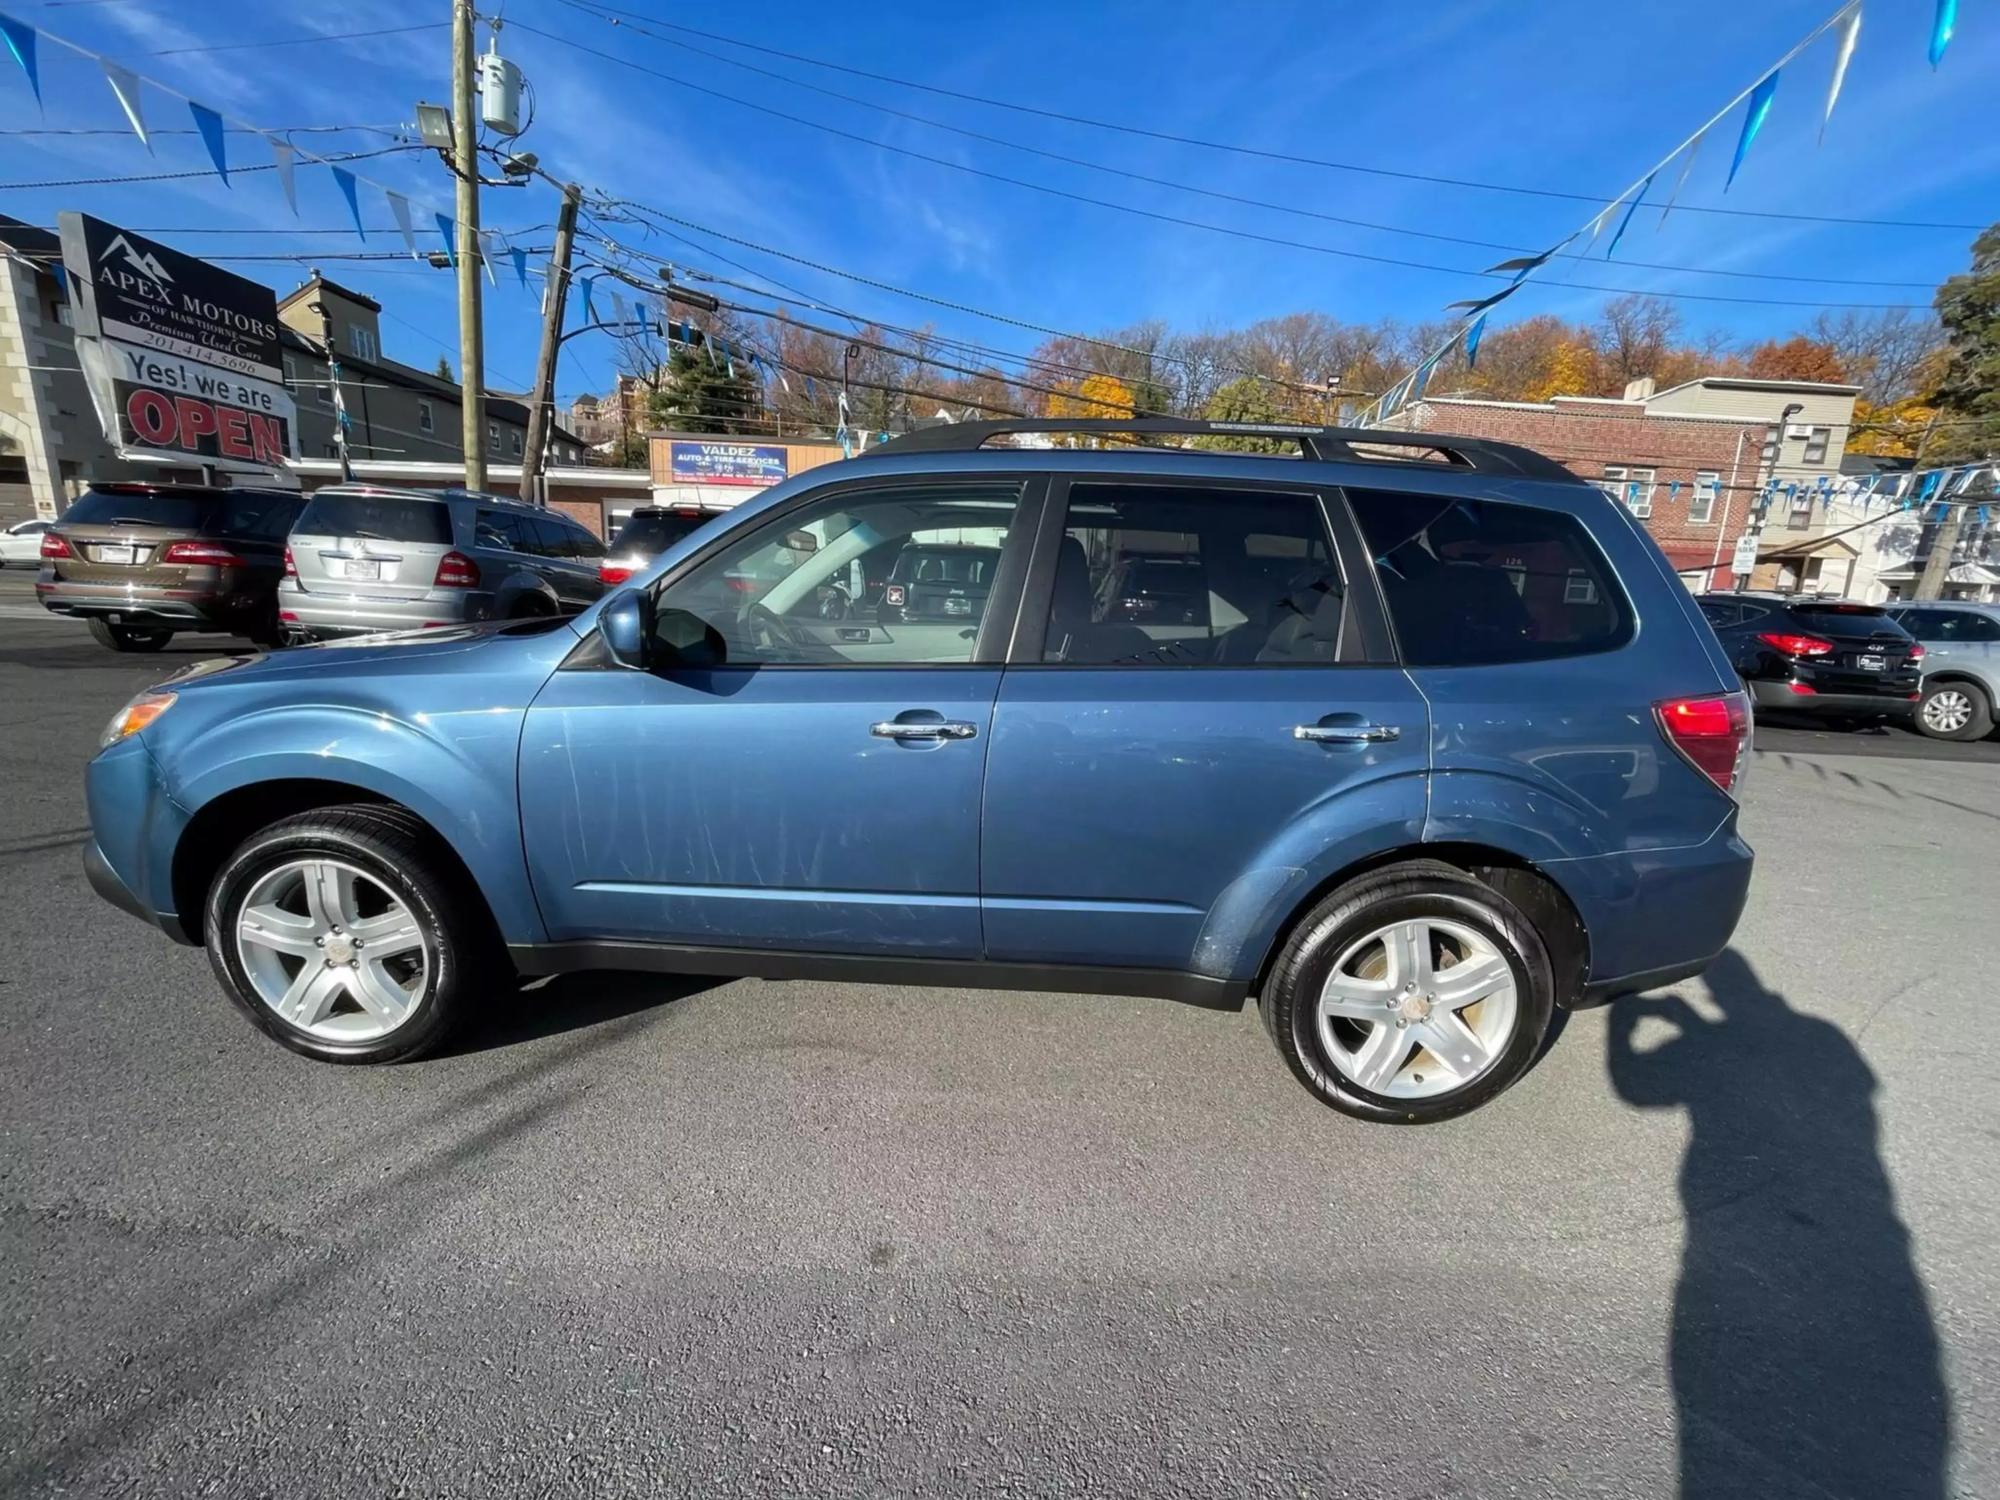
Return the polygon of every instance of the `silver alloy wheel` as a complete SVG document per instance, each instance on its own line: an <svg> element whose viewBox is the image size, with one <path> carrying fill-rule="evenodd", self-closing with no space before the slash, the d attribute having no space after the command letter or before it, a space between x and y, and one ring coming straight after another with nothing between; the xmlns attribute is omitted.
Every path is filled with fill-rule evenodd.
<svg viewBox="0 0 2000 1500"><path fill-rule="evenodd" d="M1332 967L1318 1000L1317 1021L1324 1055L1347 1080L1372 1093L1395 1098L1425 1098L1461 1088L1487 1072L1507 1050L1517 1023L1519 1000L1513 968L1494 943L1467 924L1435 917L1402 921L1380 928L1348 946Z"/></svg>
<svg viewBox="0 0 2000 1500"><path fill-rule="evenodd" d="M275 867L258 878L238 908L235 925L238 957L259 999L285 1021L317 1038L333 1042L358 1042L386 1036L406 1023L424 997L433 965L422 929L406 904L374 876L340 860L304 857Z"/></svg>
<svg viewBox="0 0 2000 1500"><path fill-rule="evenodd" d="M1926 728L1939 735L1949 735L1963 730L1972 718L1973 706L1969 697L1964 691L1954 687L1945 687L1939 689L1925 700L1921 709L1922 720Z"/></svg>

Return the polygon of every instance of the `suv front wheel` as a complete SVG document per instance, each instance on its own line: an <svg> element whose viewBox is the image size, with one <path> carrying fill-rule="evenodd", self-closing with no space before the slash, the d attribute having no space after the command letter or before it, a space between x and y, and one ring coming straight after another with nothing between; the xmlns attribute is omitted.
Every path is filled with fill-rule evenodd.
<svg viewBox="0 0 2000 1500"><path fill-rule="evenodd" d="M330 1062L372 1062L411 1059L436 1046L451 1029L488 968L491 944L482 916L468 904L428 829L401 809L351 804L281 819L244 841L209 888L204 930L211 963L232 999L259 1028L293 1051Z"/></svg>
<svg viewBox="0 0 2000 1500"><path fill-rule="evenodd" d="M1371 1122L1428 1123L1462 1114L1498 1095L1527 1072L1540 1051L1554 1016L1552 969L1542 939L1519 909L1493 889L1448 865L1421 861L1373 872L1336 889L1298 923L1274 964L1258 1002L1267 1027L1293 1073L1333 1109Z"/></svg>

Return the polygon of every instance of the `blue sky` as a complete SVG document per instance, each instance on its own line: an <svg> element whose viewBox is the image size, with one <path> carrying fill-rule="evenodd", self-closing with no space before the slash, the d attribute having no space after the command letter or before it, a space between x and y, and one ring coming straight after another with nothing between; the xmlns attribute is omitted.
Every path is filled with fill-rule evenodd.
<svg viewBox="0 0 2000 1500"><path fill-rule="evenodd" d="M1484 0L1423 6L1030 4L1005 7L680 6L664 0L611 0L625 9L855 67L1061 111L1296 154L1406 171L1610 195L1630 181L1834 8L1832 0L1689 0L1671 5ZM1310 308L1349 320L1424 318L1495 283L1243 240L1067 201L875 148L873 140L1094 197L1355 252L1476 270L1504 254L1218 202L970 140L706 59L552 0L508 0L504 47L534 83L538 118L521 144L562 176L794 254L1040 324L1095 332L1151 317L1198 329ZM2000 13L1971 4L1939 72L1925 60L1932 0L1869 0L1860 45L1824 146L1815 141L1833 49L1830 36L1785 71L1769 123L1728 196L1721 191L1739 115L1707 140L1681 202L1808 214L1983 224L2000 214L2000 137L1991 103L2000 69ZM447 29L256 50L177 50L443 20L446 1L348 0L309 8L194 0L0 0L9 11L257 126L397 126L449 92ZM1929 303L1928 286L1965 266L1972 230L1868 228L1676 212L1663 227L1642 208L1615 260L1548 275L1504 309L1588 317L1609 295L1573 283L1751 298ZM1526 247L1544 246L1592 215L1589 205L1252 159L1029 117L692 39L697 45L811 82L1048 151L1318 212ZM421 367L457 353L450 276L411 263L343 264L334 254L399 247L387 207L363 185L364 246L325 170L301 168L296 221L270 172L156 184L0 191L0 211L45 224L63 207L96 213L197 254L297 254L384 302L387 353ZM192 134L157 134L152 157L130 135L94 66L44 43L44 115L9 64L0 92L0 183L194 169L207 161ZM842 306L1024 352L1036 337L716 242L693 246L654 236L649 255L734 276L731 259ZM490 384L520 389L533 372L536 300L506 275L486 300ZM1804 324L1814 308L1685 300L1687 327L1753 338ZM849 140L730 104L531 33L528 26L865 138ZM376 180L443 206L451 183L434 157L412 152L355 165ZM600 334L567 344L558 387L563 395L608 384L615 353ZM539 186L486 195L487 223L521 230L553 220L554 192ZM1921 285L1826 285L1643 269L1630 262ZM316 151L384 144L381 133L300 136ZM177 98L147 95L149 124L186 130ZM273 262L232 266L287 291L303 271ZM236 161L269 160L255 137L231 136Z"/></svg>

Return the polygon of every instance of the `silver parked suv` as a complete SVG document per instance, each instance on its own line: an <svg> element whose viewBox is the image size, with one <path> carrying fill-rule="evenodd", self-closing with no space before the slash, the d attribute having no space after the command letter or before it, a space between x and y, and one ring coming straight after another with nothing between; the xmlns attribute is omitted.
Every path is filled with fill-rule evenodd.
<svg viewBox="0 0 2000 1500"><path fill-rule="evenodd" d="M1965 601L1930 601L1892 602L1885 607L1890 615L1926 649L1922 664L1921 695L1914 718L1918 729L1935 738L1977 741L1993 731L2000 697L2000 605Z"/></svg>
<svg viewBox="0 0 2000 1500"><path fill-rule="evenodd" d="M313 495L291 530L278 597L279 623L291 639L312 639L531 616L574 614L596 600L604 589L598 570L605 549L593 532L566 516L501 496L459 490L427 491L338 484Z"/></svg>

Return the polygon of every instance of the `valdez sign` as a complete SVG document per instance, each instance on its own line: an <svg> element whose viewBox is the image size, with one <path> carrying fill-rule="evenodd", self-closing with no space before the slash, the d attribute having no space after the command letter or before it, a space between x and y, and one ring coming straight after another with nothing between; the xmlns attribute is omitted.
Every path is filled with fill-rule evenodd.
<svg viewBox="0 0 2000 1500"><path fill-rule="evenodd" d="M271 470L296 456L296 403L283 385L275 297L270 289L88 216L68 211L58 216L65 264L73 288L79 361L107 438L123 457L155 460L180 458L221 468Z"/></svg>

